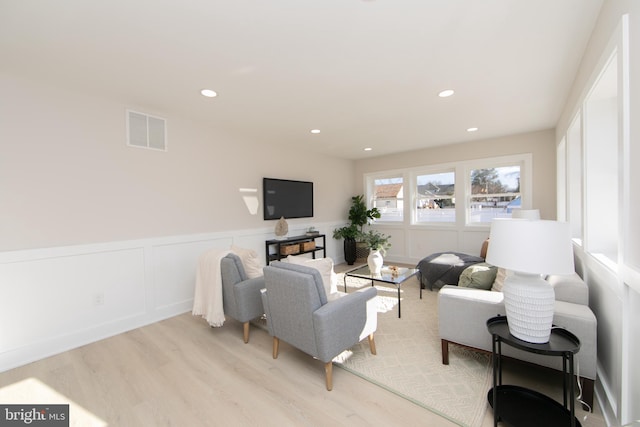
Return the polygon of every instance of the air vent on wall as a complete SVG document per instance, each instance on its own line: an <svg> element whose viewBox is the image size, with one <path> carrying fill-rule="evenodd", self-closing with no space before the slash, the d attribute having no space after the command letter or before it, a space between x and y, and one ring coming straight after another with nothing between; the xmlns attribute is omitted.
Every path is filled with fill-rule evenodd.
<svg viewBox="0 0 640 427"><path fill-rule="evenodd" d="M165 119L129 110L127 110L127 143L129 146L167 151L166 136L166 121Z"/></svg>

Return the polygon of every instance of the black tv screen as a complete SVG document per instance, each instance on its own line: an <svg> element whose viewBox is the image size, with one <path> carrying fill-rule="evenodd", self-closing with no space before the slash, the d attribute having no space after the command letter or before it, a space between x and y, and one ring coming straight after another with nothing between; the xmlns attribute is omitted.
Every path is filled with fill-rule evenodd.
<svg viewBox="0 0 640 427"><path fill-rule="evenodd" d="M282 216L286 219L295 218L313 217L313 182L299 181L268 178L263 178L263 202L264 220L280 219Z"/></svg>

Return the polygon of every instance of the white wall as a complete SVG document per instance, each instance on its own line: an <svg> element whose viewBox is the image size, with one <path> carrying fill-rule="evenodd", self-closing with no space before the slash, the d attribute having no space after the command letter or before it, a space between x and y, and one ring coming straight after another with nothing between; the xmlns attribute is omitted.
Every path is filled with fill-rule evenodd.
<svg viewBox="0 0 640 427"><path fill-rule="evenodd" d="M304 150L283 150L264 141L248 141L222 134L202 123L195 122L160 111L151 111L128 100L118 100L70 91L0 74L0 199L0 251L59 246L240 229L271 227L276 223L262 221L262 210L255 217L249 214L238 190L244 187L257 188L260 199L263 176L314 181L315 215L313 219L298 219L290 222L311 226L314 221L328 221L346 218L346 208L355 186L351 161L318 155L311 156ZM168 119L168 152L160 152L126 146L125 111L126 107Z"/></svg>
<svg viewBox="0 0 640 427"><path fill-rule="evenodd" d="M618 28L624 15L628 14L629 31L628 44L629 85L623 92L628 101L628 150L621 156L619 184L622 196L618 206L620 213L620 226L614 232L622 243L618 249L619 261L617 272L605 266L579 246L576 245L577 267L583 275L590 288L590 304L598 320L598 382L596 386L596 393L610 425L622 425L640 418L640 368L637 362L640 358L640 323L637 318L640 311L640 224L640 192L638 188L640 181L640 172L636 166L640 160L640 123L637 119L640 112L640 2L633 0L607 0L604 4L588 45L567 103L557 127L557 143L566 135L571 122L582 106L587 92L593 85L604 58L608 55L610 42L619 37ZM618 49L624 45L618 42ZM576 203L570 199L568 203Z"/></svg>
<svg viewBox="0 0 640 427"><path fill-rule="evenodd" d="M264 260L264 240L274 238L275 221L263 221L261 207L257 215L249 214L238 188L256 187L260 200L263 176L314 181L314 218L288 220L290 235L301 234L311 225L327 235L327 255L340 263L343 258L341 243L331 238L333 228L346 222L348 205L354 192L353 162L289 149L284 151L263 141L247 141L224 135L202 123L147 109L128 100L111 99L108 94L96 96L0 74L0 293L0 371L190 310L192 303L197 257L209 248L228 248L231 243L256 250ZM168 152L150 151L126 146L125 112L126 107L168 119Z"/></svg>

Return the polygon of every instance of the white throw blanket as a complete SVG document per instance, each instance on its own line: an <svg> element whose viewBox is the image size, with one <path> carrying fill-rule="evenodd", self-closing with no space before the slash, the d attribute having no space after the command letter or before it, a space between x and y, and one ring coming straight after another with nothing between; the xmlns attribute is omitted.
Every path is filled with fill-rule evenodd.
<svg viewBox="0 0 640 427"><path fill-rule="evenodd" d="M193 309L192 315L201 315L211 326L216 327L222 326L225 320L223 305L222 277L220 265L221 259L231 252L230 250L214 249L205 253L199 258L196 279Z"/></svg>

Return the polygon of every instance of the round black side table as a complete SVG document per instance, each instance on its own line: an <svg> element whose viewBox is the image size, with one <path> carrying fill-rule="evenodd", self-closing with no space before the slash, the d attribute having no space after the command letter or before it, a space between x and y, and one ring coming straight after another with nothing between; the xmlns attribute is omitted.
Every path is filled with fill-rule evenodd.
<svg viewBox="0 0 640 427"><path fill-rule="evenodd" d="M553 327L549 342L542 344L531 343L518 339L510 334L506 316L491 317L487 322L487 328L492 337L493 387L488 394L488 400L494 411L494 426L496 427L499 419L511 425L519 427L551 425L556 426L567 425L572 427L581 426L575 415L574 357L580 348L580 341L574 334L563 328ZM528 352L551 356L561 356L563 363L563 405L543 394L523 387L502 384L501 347L503 343Z"/></svg>

